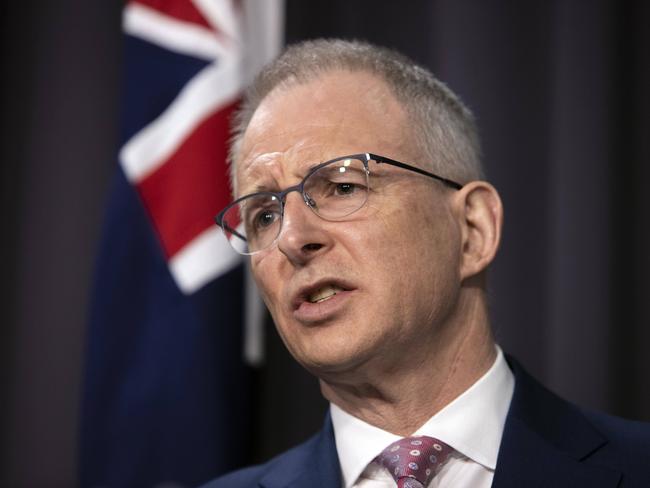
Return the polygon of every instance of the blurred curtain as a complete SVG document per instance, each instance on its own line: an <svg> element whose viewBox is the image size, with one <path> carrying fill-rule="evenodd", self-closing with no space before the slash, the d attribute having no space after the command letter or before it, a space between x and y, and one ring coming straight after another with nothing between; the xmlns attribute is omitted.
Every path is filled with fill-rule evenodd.
<svg viewBox="0 0 650 488"><path fill-rule="evenodd" d="M325 0L287 0L286 42L321 36L358 38L399 49L425 65L462 96L478 117L489 178L501 192L506 212L504 240L491 277L492 318L498 341L549 387L577 403L629 417L650 420L650 359L645 349L650 345L649 281L650 215L650 97L650 3L639 1L527 1L411 0L407 2ZM107 184L115 162L121 44L119 4L61 0L57 2L10 2L3 6L3 138L2 189L4 274L2 300L0 403L2 447L0 485L19 488L75 486L80 371L88 289ZM258 446L250 461L260 460L306 437L320 425L325 407L316 382L293 363L269 325L266 366L258 370L256 391Z"/></svg>
<svg viewBox="0 0 650 488"><path fill-rule="evenodd" d="M81 0L27 1L2 3L0 21L2 28L2 216L2 275L0 346L0 415L0 486L15 488L64 488L76 486L77 440L82 351L92 270L103 213L105 192L116 161L121 30L120 25L121 2L86 2Z"/></svg>

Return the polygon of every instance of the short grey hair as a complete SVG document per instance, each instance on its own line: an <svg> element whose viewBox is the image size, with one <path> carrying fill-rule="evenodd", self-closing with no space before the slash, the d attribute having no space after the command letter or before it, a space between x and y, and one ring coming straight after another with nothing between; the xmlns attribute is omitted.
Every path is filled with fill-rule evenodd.
<svg viewBox="0 0 650 488"><path fill-rule="evenodd" d="M412 132L415 140L430 162L430 170L461 183L484 178L479 138L473 114L452 91L429 71L402 54L390 49L369 44L364 42L333 39L318 39L303 42L289 46L282 55L262 69L246 92L243 101L232 122L232 136L229 155L232 189L236 188L236 163L243 136L255 111L267 95L277 88L286 88L311 81L333 70L363 71L374 75L383 80L414 122ZM359 148L370 152L373 148Z"/></svg>

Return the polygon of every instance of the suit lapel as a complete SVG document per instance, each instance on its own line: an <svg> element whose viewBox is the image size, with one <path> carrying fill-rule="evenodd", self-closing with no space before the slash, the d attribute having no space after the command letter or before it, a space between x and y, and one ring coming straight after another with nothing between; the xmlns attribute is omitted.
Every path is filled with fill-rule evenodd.
<svg viewBox="0 0 650 488"><path fill-rule="evenodd" d="M333 426L328 412L325 420L325 424L321 432L304 445L293 451L290 455L283 458L271 468L260 482L260 486L266 488L329 488L340 487L342 483L339 462L334 439Z"/></svg>
<svg viewBox="0 0 650 488"><path fill-rule="evenodd" d="M559 398L532 379L512 358L507 358L515 376L515 391L506 421L492 488L536 487L596 487L609 488L617 486L621 477L621 473L588 462L589 457L607 444L607 440L598 433L577 408Z"/></svg>

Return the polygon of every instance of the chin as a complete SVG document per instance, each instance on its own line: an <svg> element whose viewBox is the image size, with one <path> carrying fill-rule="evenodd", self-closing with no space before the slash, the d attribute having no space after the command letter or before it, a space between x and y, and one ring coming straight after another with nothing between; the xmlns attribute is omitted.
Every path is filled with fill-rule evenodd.
<svg viewBox="0 0 650 488"><path fill-rule="evenodd" d="M382 335L362 333L370 328L361 320L332 321L325 325L306 326L294 321L287 321L278 326L278 330L286 347L297 362L311 373L319 377L326 375L337 375L354 371L371 358L378 356Z"/></svg>
<svg viewBox="0 0 650 488"><path fill-rule="evenodd" d="M330 379L340 378L358 372L364 363L366 363L368 358L373 356L367 347L356 347L348 341L345 345L330 344L325 347L316 345L312 348L291 354L307 371L321 379Z"/></svg>

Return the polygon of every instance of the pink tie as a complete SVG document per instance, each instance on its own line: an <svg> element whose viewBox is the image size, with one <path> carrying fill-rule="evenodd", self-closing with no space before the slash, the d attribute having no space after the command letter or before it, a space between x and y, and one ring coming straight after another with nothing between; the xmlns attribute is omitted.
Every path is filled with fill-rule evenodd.
<svg viewBox="0 0 650 488"><path fill-rule="evenodd" d="M421 488L426 487L437 471L453 451L451 447L435 438L424 436L415 436L401 439L389 445L375 460L389 471L397 483L397 488Z"/></svg>

